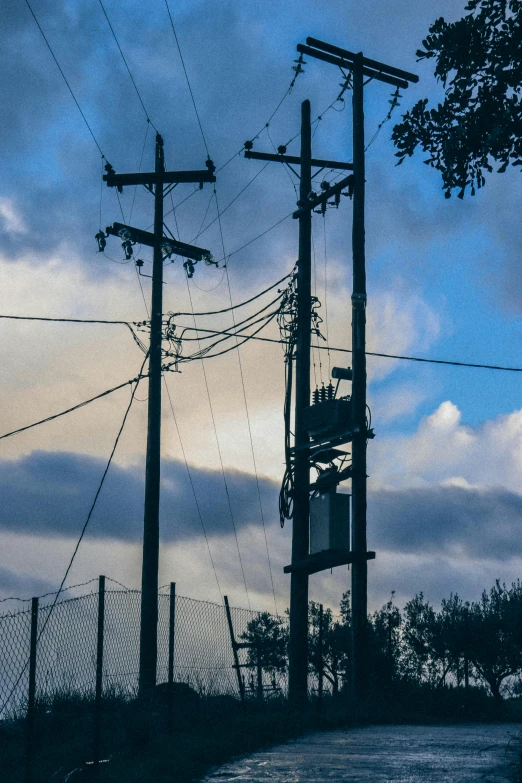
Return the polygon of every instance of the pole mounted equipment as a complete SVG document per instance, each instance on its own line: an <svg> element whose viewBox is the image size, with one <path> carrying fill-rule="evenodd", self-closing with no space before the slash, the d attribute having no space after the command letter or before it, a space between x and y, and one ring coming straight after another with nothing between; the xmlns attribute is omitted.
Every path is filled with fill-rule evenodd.
<svg viewBox="0 0 522 783"><path fill-rule="evenodd" d="M370 58L309 36L305 45L298 44L297 49L299 53L339 67L346 77L346 70L351 74L353 133L353 181L351 185L353 198L352 248L353 262L352 317L352 388L351 403L352 437L352 549L354 557L352 575L352 695L357 700L365 697L368 685L367 588L367 561L370 555L367 549L366 524L367 489L366 460L367 440L374 436L367 420L366 383L366 304L367 300L365 262L365 152L364 129L364 85L373 79L404 89L419 80L417 75ZM341 380L344 376L340 373L334 376ZM307 209L314 208L307 203Z"/></svg>

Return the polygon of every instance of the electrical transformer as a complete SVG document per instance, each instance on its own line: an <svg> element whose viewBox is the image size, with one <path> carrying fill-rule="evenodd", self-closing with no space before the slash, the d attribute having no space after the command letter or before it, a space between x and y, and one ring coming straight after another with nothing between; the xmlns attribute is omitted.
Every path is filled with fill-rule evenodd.
<svg viewBox="0 0 522 783"><path fill-rule="evenodd" d="M337 493L333 490L311 499L310 504L310 555L327 550L350 550L350 495Z"/></svg>

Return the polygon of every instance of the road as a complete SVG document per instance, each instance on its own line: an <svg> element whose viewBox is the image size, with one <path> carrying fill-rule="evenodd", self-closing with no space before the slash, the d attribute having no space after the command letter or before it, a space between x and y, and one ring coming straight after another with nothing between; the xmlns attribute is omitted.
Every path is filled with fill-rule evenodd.
<svg viewBox="0 0 522 783"><path fill-rule="evenodd" d="M216 769L205 779L205 783L267 783L316 783L354 781L365 783L429 783L508 783L509 764L514 758L513 742L508 748L509 739L519 734L522 728L521 724L470 724L446 726L376 726L317 733L251 755Z"/></svg>

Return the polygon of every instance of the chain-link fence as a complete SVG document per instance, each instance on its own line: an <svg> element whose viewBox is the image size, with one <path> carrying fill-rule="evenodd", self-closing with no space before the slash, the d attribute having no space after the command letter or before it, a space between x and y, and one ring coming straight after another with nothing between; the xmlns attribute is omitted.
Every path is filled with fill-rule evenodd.
<svg viewBox="0 0 522 783"><path fill-rule="evenodd" d="M173 635L172 663L174 681L187 683L201 695L239 695L239 683L232 639L225 606L180 596L171 597L169 592L160 592L158 599L158 683L167 682L169 675L169 633ZM98 591L81 596L58 601L55 606L50 598L37 606L35 673L35 701L60 696L94 696L96 683L99 599ZM103 656L102 689L130 696L137 694L138 681L141 592L136 590L108 589L104 593ZM19 612L0 615L0 719L19 715L26 711L30 680L31 608ZM245 696L259 694L255 653L241 647L236 651L245 687ZM233 639L242 645L250 623L260 616L259 612L230 607ZM261 674L264 695L286 693L286 673L263 666ZM175 602L171 613L171 599Z"/></svg>

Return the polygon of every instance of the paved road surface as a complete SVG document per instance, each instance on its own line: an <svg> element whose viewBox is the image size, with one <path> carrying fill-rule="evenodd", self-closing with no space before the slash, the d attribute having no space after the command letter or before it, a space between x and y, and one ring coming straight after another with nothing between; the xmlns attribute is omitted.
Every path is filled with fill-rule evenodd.
<svg viewBox="0 0 522 783"><path fill-rule="evenodd" d="M517 735L522 729L521 724L474 724L451 726L376 726L313 734L250 756L216 769L205 779L206 783L316 783L355 781L363 783L474 783L506 783L509 763L514 753L507 748L510 737Z"/></svg>

